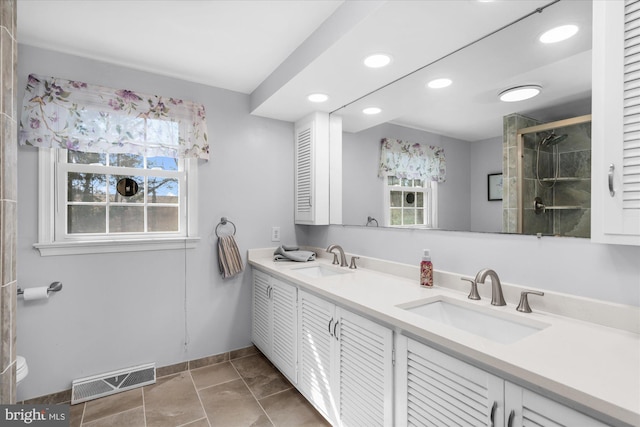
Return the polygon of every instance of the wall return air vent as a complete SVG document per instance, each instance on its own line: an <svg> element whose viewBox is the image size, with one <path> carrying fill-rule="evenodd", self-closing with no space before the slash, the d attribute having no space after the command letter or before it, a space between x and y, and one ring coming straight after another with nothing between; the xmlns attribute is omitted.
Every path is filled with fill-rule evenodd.
<svg viewBox="0 0 640 427"><path fill-rule="evenodd" d="M72 383L72 395L71 404L75 404L102 397L139 387L155 383L156 381L156 374L155 363L152 363L138 366L75 380Z"/></svg>

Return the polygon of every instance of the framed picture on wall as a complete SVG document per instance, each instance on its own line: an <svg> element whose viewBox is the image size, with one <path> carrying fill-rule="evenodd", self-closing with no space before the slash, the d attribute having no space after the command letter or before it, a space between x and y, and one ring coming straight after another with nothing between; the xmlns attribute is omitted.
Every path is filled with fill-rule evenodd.
<svg viewBox="0 0 640 427"><path fill-rule="evenodd" d="M503 174L501 173L488 174L488 201L499 201L503 200Z"/></svg>

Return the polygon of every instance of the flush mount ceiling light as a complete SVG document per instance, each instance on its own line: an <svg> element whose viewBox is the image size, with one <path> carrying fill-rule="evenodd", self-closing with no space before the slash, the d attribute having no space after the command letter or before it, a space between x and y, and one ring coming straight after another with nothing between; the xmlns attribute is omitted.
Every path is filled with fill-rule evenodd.
<svg viewBox="0 0 640 427"><path fill-rule="evenodd" d="M451 80L447 78L438 78L440 79L435 79L427 83L427 86L434 89L443 88L450 86L452 84L452 80Z"/></svg>
<svg viewBox="0 0 640 427"><path fill-rule="evenodd" d="M373 115L378 114L382 111L380 108L376 107L367 107L362 110L363 113L369 115Z"/></svg>
<svg viewBox="0 0 640 427"><path fill-rule="evenodd" d="M510 88L504 91L499 94L499 99L504 102L515 102L524 100L532 98L538 95L541 91L542 87L538 85L524 85Z"/></svg>
<svg viewBox="0 0 640 427"><path fill-rule="evenodd" d="M369 56L364 59L364 63L367 67L374 68L379 68L383 67L387 65L391 62L391 56L384 54L374 54Z"/></svg>
<svg viewBox="0 0 640 427"><path fill-rule="evenodd" d="M315 103L320 103L324 102L328 100L328 95L321 93L313 93L315 94L311 94L308 96L308 100Z"/></svg>
<svg viewBox="0 0 640 427"><path fill-rule="evenodd" d="M564 25L553 28L549 30L542 34L539 38L540 42L548 44L553 43L559 42L567 39L575 35L579 30L577 25L569 24L571 25Z"/></svg>

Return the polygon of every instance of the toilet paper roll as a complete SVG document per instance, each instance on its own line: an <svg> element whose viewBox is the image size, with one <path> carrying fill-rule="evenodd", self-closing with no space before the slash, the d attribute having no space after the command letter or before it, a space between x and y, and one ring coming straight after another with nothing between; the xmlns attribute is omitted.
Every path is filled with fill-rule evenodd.
<svg viewBox="0 0 640 427"><path fill-rule="evenodd" d="M32 300L47 299L49 296L48 291L48 287L36 287L24 289L24 295L23 293L24 300Z"/></svg>

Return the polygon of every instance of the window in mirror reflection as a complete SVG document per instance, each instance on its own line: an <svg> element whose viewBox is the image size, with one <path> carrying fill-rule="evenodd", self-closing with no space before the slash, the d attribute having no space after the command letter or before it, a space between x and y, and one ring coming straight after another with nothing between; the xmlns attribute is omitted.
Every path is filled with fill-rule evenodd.
<svg viewBox="0 0 640 427"><path fill-rule="evenodd" d="M385 225L393 227L417 227L432 228L436 227L435 220L436 204L435 189L437 184L434 182L428 182L418 179L403 179L393 176L388 176L385 182L384 199L385 209Z"/></svg>

